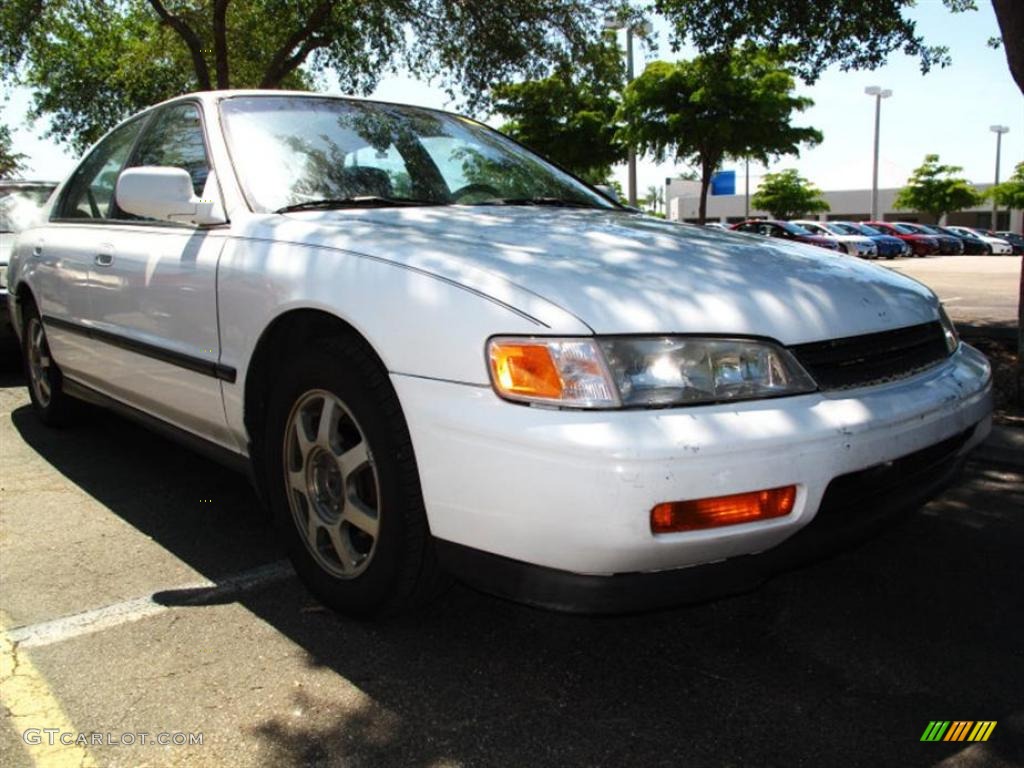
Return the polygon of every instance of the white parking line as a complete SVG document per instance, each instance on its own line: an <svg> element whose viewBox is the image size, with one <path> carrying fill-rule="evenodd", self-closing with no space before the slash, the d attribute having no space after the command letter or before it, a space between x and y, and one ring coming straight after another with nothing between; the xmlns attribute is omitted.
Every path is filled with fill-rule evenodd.
<svg viewBox="0 0 1024 768"><path fill-rule="evenodd" d="M278 561L273 563L221 579L216 582L207 580L163 590L152 595L129 600L40 623L11 628L6 633L9 640L21 648L41 647L122 625L164 612L174 607L222 602L251 589L288 578L295 573L288 561ZM166 595L166 602L153 599L160 595ZM182 593L172 598L173 593Z"/></svg>

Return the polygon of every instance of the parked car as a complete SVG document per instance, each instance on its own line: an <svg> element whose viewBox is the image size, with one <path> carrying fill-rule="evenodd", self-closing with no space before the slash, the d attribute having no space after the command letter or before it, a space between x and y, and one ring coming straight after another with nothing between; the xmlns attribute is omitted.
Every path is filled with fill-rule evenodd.
<svg viewBox="0 0 1024 768"><path fill-rule="evenodd" d="M910 247L913 256L923 257L940 253L940 247L938 239L931 235L923 234L903 225L886 222L868 221L867 225L885 234L900 238Z"/></svg>
<svg viewBox="0 0 1024 768"><path fill-rule="evenodd" d="M842 250L836 238L816 235L803 227L784 221L754 219L732 225L732 229L741 232L803 243L834 251Z"/></svg>
<svg viewBox="0 0 1024 768"><path fill-rule="evenodd" d="M913 222L898 222L899 225L912 231L917 233L934 237L938 242L940 255L959 255L963 253L963 247L962 240L955 235L943 232L937 227L931 225Z"/></svg>
<svg viewBox="0 0 1024 768"><path fill-rule="evenodd" d="M993 232L989 231L991 235L1004 240L1010 244L1013 250L1013 255L1019 255L1024 254L1024 235L1010 231L999 231Z"/></svg>
<svg viewBox="0 0 1024 768"><path fill-rule="evenodd" d="M959 238L962 244L964 254L969 255L987 255L990 251L989 245L972 232L959 232L949 228L936 226L935 228L940 230L945 234Z"/></svg>
<svg viewBox="0 0 1024 768"><path fill-rule="evenodd" d="M16 339L8 319L7 268L16 233L32 223L56 186L55 182L0 179L0 346L8 348Z"/></svg>
<svg viewBox="0 0 1024 768"><path fill-rule="evenodd" d="M912 252L910 246L900 238L884 233L863 223L848 221L829 222L834 227L846 233L866 236L875 242L880 257L884 257L891 260L899 256L909 256Z"/></svg>
<svg viewBox="0 0 1024 768"><path fill-rule="evenodd" d="M912 231L927 234L939 242L939 256L958 256L964 253L964 242L952 233L948 233L931 224L924 224L914 221L899 221L898 224Z"/></svg>
<svg viewBox="0 0 1024 768"><path fill-rule="evenodd" d="M918 505L949 481L990 428L992 376L986 357L961 341L933 292L913 279L851 259L837 259L794 238L772 240L680 225L633 213L483 124L441 111L354 99L275 91L226 91L183 96L140 112L105 135L54 194L43 222L19 233L11 262L11 314L24 351L32 409L46 425L67 420L76 397L114 408L250 474L303 581L325 604L360 615L394 611L429 598L450 573L499 594L558 608L605 613L740 590L862 534L894 511Z"/></svg>
<svg viewBox="0 0 1024 768"><path fill-rule="evenodd" d="M819 222L807 220L795 220L790 222L802 227L813 234L831 238L837 241L842 249L850 255L868 259L876 258L878 254L878 246L873 240L863 235L848 232L831 222Z"/></svg>
<svg viewBox="0 0 1024 768"><path fill-rule="evenodd" d="M993 236L984 230L974 228L959 226L951 226L947 228L959 234L970 233L981 239L985 243L988 248L988 253L995 255L1012 255L1013 251L1013 246L1007 241L1001 238Z"/></svg>

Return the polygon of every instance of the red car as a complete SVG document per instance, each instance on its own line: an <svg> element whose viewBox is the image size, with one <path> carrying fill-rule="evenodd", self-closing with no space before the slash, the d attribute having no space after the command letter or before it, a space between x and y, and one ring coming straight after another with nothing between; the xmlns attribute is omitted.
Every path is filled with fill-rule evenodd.
<svg viewBox="0 0 1024 768"><path fill-rule="evenodd" d="M898 237L909 245L914 256L923 257L940 253L940 243L937 237L922 234L902 225L885 222L870 221L864 223L888 235Z"/></svg>
<svg viewBox="0 0 1024 768"><path fill-rule="evenodd" d="M741 222L732 226L733 230L741 232L785 239L813 245L834 251L841 251L840 245L836 239L814 234L804 227L790 222L773 220L756 219Z"/></svg>

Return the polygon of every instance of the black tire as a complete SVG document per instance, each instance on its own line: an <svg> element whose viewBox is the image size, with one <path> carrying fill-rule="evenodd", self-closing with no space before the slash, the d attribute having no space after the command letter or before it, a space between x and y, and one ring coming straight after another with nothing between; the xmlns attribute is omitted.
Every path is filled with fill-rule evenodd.
<svg viewBox="0 0 1024 768"><path fill-rule="evenodd" d="M283 362L269 398L265 433L261 449L263 481L270 511L300 579L322 603L340 612L360 616L399 614L425 603L438 595L449 582L438 567L426 516L411 438L396 395L384 368L362 338L352 336L314 339L315 351L301 352ZM373 472L378 530L362 572L344 577L331 572L317 560L326 560L327 541L315 557L299 521L304 507L306 516L316 515L309 491L297 497L286 479L286 432L298 407L319 391L337 397L361 440L368 444L371 460L364 468ZM343 498L336 501L338 510L344 510L351 477L337 474L336 490ZM354 538L361 531L336 524ZM313 539L323 535L318 527Z"/></svg>
<svg viewBox="0 0 1024 768"><path fill-rule="evenodd" d="M76 401L64 392L62 373L50 354L46 333L35 304L30 300L26 300L23 311L23 334L21 348L21 354L25 377L34 413L46 425L52 427L64 427L72 421ZM36 374L33 371L33 357L37 349L34 337L37 333L41 334L39 350L48 362L44 369L37 366Z"/></svg>

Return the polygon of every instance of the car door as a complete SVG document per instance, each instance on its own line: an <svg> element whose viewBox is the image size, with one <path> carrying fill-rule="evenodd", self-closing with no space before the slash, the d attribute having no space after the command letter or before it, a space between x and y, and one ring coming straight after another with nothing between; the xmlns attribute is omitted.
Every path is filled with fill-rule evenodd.
<svg viewBox="0 0 1024 768"><path fill-rule="evenodd" d="M63 187L50 219L45 225L25 233L26 272L30 274L33 294L44 323L51 353L65 375L88 382L93 371L103 369L89 343L88 330L91 297L89 274L92 261L108 239L105 226L110 217L116 179L128 157L145 121L140 118L119 127L106 136L82 161Z"/></svg>
<svg viewBox="0 0 1024 768"><path fill-rule="evenodd" d="M94 359L103 369L92 372L93 379L106 394L185 430L229 448L236 448L227 431L220 381L234 379L234 373L218 364L220 351L217 309L217 265L227 234L227 227L211 228L142 219L115 208L110 223L90 265L91 301L90 314L96 348ZM200 106L188 101L162 107L146 125L125 167L174 166L189 171L196 196L220 203L219 190L210 166Z"/></svg>

